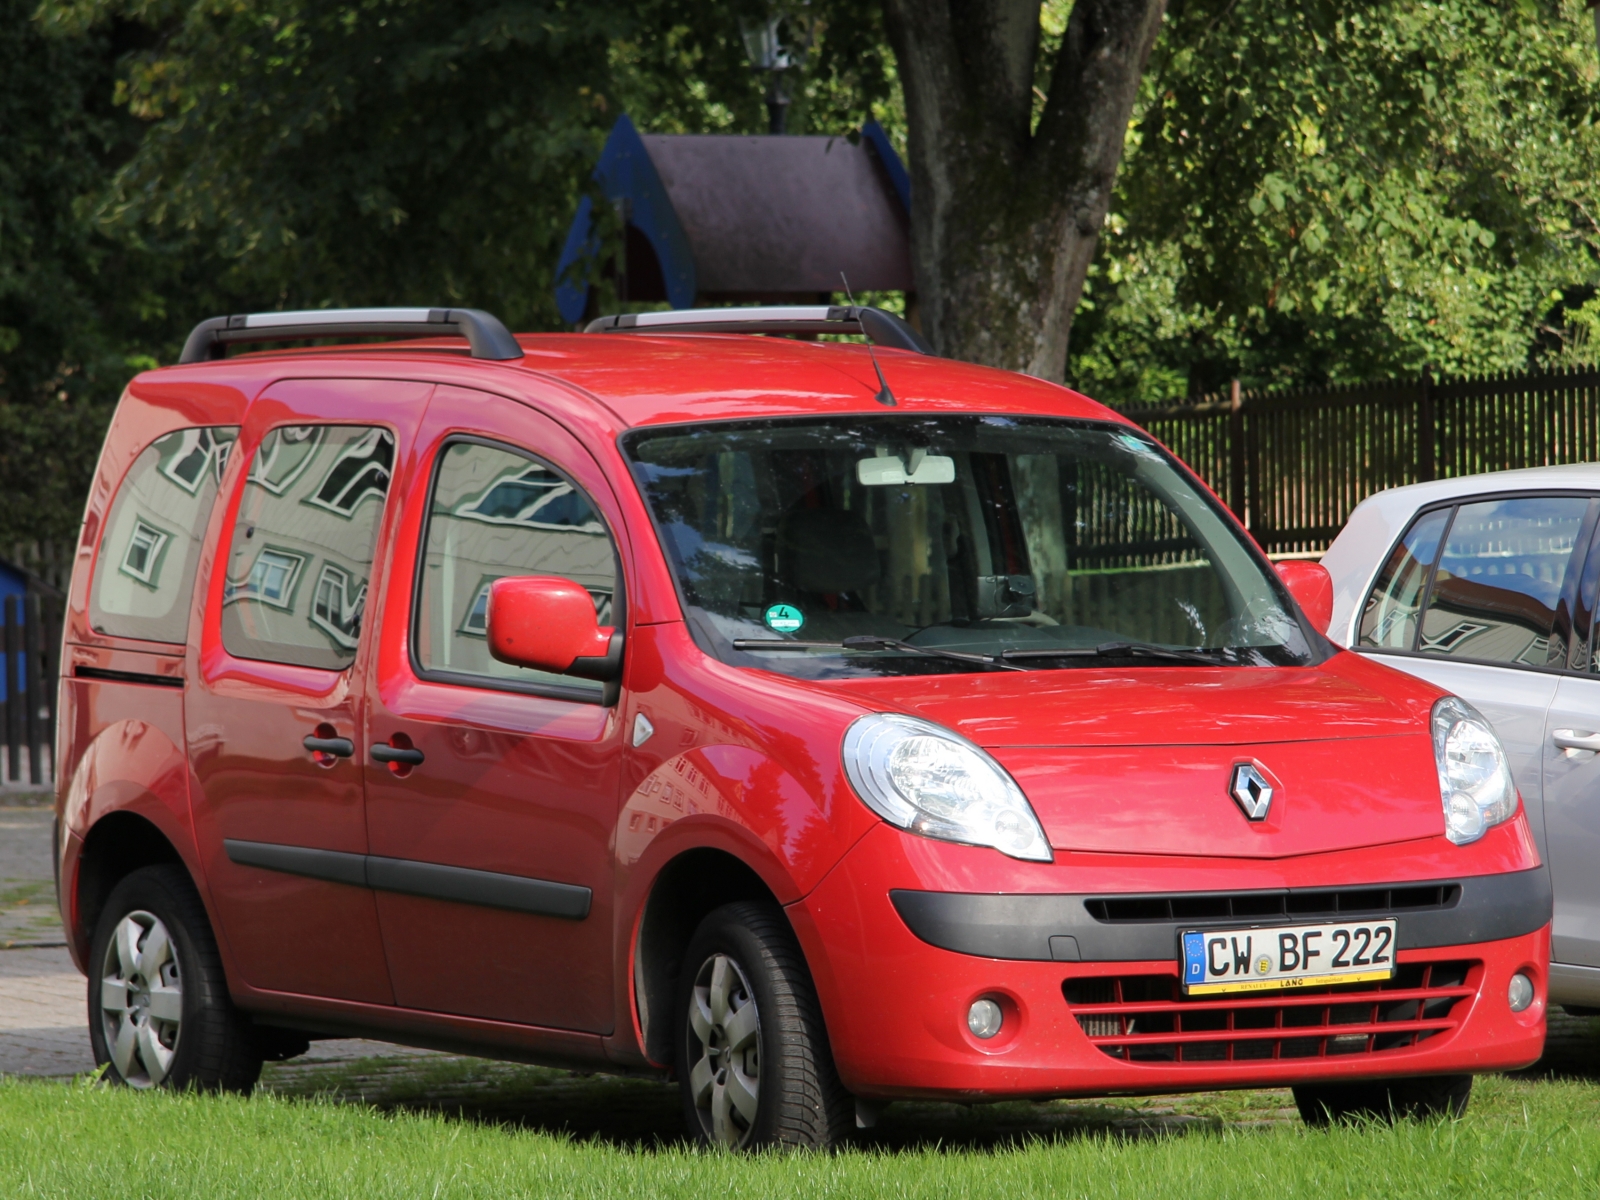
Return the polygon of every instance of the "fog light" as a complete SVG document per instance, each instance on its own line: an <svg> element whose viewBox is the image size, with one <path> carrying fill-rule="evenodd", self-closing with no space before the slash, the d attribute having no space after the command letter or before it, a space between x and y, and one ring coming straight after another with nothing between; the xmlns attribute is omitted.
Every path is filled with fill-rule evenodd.
<svg viewBox="0 0 1600 1200"><path fill-rule="evenodd" d="M1535 991L1533 984L1527 976L1519 972L1512 976L1508 989L1508 1003L1512 1011L1519 1013L1527 1009L1533 1002Z"/></svg>
<svg viewBox="0 0 1600 1200"><path fill-rule="evenodd" d="M967 1018L968 1028L975 1037L987 1040L997 1035L1001 1028L1003 1016L1000 1006L991 999L979 999L971 1005Z"/></svg>

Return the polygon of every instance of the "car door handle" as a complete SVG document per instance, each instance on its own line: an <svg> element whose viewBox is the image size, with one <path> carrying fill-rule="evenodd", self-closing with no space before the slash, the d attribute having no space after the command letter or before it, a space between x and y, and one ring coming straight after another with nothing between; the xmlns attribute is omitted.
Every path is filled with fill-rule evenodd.
<svg viewBox="0 0 1600 1200"><path fill-rule="evenodd" d="M384 764L396 763L414 766L422 764L426 759L423 750L410 747L401 748L382 743L375 743L370 750L372 759L376 762Z"/></svg>
<svg viewBox="0 0 1600 1200"><path fill-rule="evenodd" d="M353 756L354 744L351 739L340 737L321 737L314 735L308 735L303 740L303 745L306 750L314 754L324 754L345 758Z"/></svg>
<svg viewBox="0 0 1600 1200"><path fill-rule="evenodd" d="M1570 729L1560 729L1552 731L1552 741L1556 746L1565 750L1600 752L1600 734L1586 732Z"/></svg>

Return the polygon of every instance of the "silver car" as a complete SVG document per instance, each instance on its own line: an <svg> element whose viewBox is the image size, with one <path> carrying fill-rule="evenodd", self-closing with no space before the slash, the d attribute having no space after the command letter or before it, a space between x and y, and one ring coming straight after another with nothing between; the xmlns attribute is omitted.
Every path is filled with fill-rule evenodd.
<svg viewBox="0 0 1600 1200"><path fill-rule="evenodd" d="M1600 647L1595 640L1597 590L1600 586L1600 463L1469 476L1391 489L1363 501L1322 560L1334 583L1334 607L1329 638L1452 691L1480 710L1492 723L1507 751L1543 859L1551 872L1555 900L1549 996L1570 1010L1600 1012Z"/></svg>

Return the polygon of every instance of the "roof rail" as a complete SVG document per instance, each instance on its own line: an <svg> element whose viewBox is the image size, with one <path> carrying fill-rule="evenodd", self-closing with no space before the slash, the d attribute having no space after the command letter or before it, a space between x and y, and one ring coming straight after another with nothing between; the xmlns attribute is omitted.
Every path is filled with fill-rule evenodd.
<svg viewBox="0 0 1600 1200"><path fill-rule="evenodd" d="M480 309L394 308L328 309L229 315L203 320L191 331L178 361L184 364L223 358L229 344L284 341L377 334L400 337L463 336L469 341L472 358L507 361L523 358L523 350L499 319Z"/></svg>
<svg viewBox="0 0 1600 1200"><path fill-rule="evenodd" d="M876 344L931 355L933 351L912 326L898 316L878 308L852 305L800 305L692 309L607 316L593 320L584 332L691 333L789 333L862 334Z"/></svg>

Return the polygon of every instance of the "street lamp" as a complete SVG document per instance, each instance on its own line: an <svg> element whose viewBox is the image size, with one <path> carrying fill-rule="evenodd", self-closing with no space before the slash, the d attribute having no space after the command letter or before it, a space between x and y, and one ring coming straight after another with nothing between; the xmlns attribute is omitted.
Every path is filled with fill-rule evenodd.
<svg viewBox="0 0 1600 1200"><path fill-rule="evenodd" d="M764 99L769 118L769 133L785 134L787 109L791 101L785 74L802 66L815 34L815 18L808 16L781 14L758 19L740 18L740 28L748 58L753 69L768 76Z"/></svg>

